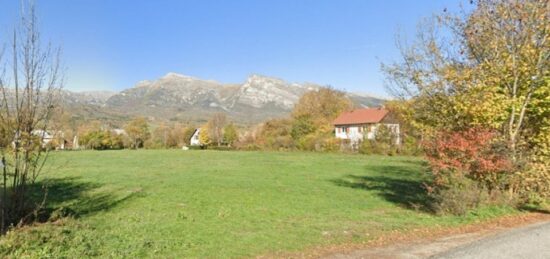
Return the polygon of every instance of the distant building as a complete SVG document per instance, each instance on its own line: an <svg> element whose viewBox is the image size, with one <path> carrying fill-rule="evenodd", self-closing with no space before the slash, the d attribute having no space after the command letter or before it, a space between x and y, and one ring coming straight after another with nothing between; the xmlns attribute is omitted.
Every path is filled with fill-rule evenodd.
<svg viewBox="0 0 550 259"><path fill-rule="evenodd" d="M32 135L36 136L40 138L42 142L43 147L44 146L48 144L54 139L54 135L47 131L43 130L34 130L33 132L32 130Z"/></svg>
<svg viewBox="0 0 550 259"><path fill-rule="evenodd" d="M60 131L53 132L42 130L34 130L32 134L40 138L42 143L42 147L44 147L51 146L52 148L59 149L63 150L67 148L67 146L69 143L64 137L64 133Z"/></svg>
<svg viewBox="0 0 550 259"><path fill-rule="evenodd" d="M191 146L201 146L202 144L201 142L200 144L200 139L199 137L201 128L197 128L192 135L189 142Z"/></svg>
<svg viewBox="0 0 550 259"><path fill-rule="evenodd" d="M389 111L381 107L379 108L367 108L354 110L349 112L345 112L341 114L334 120L333 124L335 128L335 138L350 140L353 145L366 139L375 139L376 137L377 131L380 125L385 125L395 137L395 144L400 144L400 129L399 124L395 118L391 115Z"/></svg>
<svg viewBox="0 0 550 259"><path fill-rule="evenodd" d="M127 135L126 131L123 129L113 129L112 132L117 135Z"/></svg>

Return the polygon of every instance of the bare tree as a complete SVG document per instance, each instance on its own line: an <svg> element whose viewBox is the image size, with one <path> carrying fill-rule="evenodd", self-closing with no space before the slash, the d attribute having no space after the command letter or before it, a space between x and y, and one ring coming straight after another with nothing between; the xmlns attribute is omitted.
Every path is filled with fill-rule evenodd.
<svg viewBox="0 0 550 259"><path fill-rule="evenodd" d="M58 103L58 99L62 84L62 80L60 68L60 49L53 49L50 44L42 44L37 24L37 19L34 1L22 1L22 10L20 22L14 30L11 46L11 58L4 62L0 62L0 71L5 71L0 78L0 131L3 135L0 145L0 152L2 163L1 223L1 230L4 234L9 227L29 221L44 204L46 194L41 202L35 202L31 199L30 186L34 184L47 158L47 152L44 148L44 141L54 109ZM5 72L11 70L9 78Z"/></svg>
<svg viewBox="0 0 550 259"><path fill-rule="evenodd" d="M221 145L223 141L224 134L223 130L227 123L226 115L223 113L216 113L211 119L208 123L208 133L209 137L212 141L217 143L217 146L221 146Z"/></svg>

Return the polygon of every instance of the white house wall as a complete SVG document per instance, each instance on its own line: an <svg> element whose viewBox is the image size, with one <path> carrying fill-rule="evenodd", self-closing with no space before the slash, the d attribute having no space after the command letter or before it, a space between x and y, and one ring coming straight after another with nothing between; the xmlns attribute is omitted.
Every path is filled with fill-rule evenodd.
<svg viewBox="0 0 550 259"><path fill-rule="evenodd" d="M192 136L190 141L190 145L193 146L197 146L201 145L199 136L200 134L200 129L197 129Z"/></svg>
<svg viewBox="0 0 550 259"><path fill-rule="evenodd" d="M344 126L340 125L335 127L335 137L339 139L348 139L352 141L352 142L361 141L364 139L375 139L377 130L381 124L367 124L365 125L350 125ZM391 132L397 136L396 140L396 144L401 144L400 135L400 129L399 124L383 124L391 130ZM360 128L363 129L365 130L360 130ZM346 129L347 127L347 133Z"/></svg>

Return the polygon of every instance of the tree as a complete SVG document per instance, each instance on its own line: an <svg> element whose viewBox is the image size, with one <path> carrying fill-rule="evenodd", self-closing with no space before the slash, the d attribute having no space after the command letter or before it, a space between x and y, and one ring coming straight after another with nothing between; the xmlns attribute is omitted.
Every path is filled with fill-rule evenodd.
<svg viewBox="0 0 550 259"><path fill-rule="evenodd" d="M169 132L167 141L166 146L172 148L177 147L181 147L185 145L187 140L185 138L186 128L182 125L178 123L174 125L173 125Z"/></svg>
<svg viewBox="0 0 550 259"><path fill-rule="evenodd" d="M293 149L295 146L294 140L291 135L293 124L293 120L289 119L274 119L264 122L260 128L255 140L256 144L264 149L279 150L286 150Z"/></svg>
<svg viewBox="0 0 550 259"><path fill-rule="evenodd" d="M168 127L165 123L161 123L159 126L154 129L149 140L147 148L167 148L168 146L168 141L170 137L171 131L170 127Z"/></svg>
<svg viewBox="0 0 550 259"><path fill-rule="evenodd" d="M196 129L196 127L191 126L187 126L183 131L182 136L182 145L190 145L190 141Z"/></svg>
<svg viewBox="0 0 550 259"><path fill-rule="evenodd" d="M33 0L23 5L21 23L14 30L11 46L11 58L8 62L12 71L10 80L1 77L4 73L0 72L0 131L2 135L0 146L1 159L0 170L2 170L1 214L0 233L5 233L11 225L26 223L31 220L34 213L44 205L45 199L37 205L32 200L29 186L35 182L47 160L47 153L43 149L43 143L44 133L49 129L52 113L58 105L59 92L62 86L62 75L60 71L60 49L56 49L43 45L38 28L35 6ZM6 71L8 67L0 67L0 71ZM3 66L2 57L0 52L0 66Z"/></svg>
<svg viewBox="0 0 550 259"><path fill-rule="evenodd" d="M132 142L132 147L135 149L139 149L137 148L142 147L145 142L150 136L149 127L147 121L143 118L136 118L131 121L125 126L125 130Z"/></svg>
<svg viewBox="0 0 550 259"><path fill-rule="evenodd" d="M223 141L224 141L223 136L223 130L225 126L227 123L226 115L223 113L217 113L208 121L207 126L208 131L208 136L211 141L216 143L220 147Z"/></svg>
<svg viewBox="0 0 550 259"><path fill-rule="evenodd" d="M87 132L86 134L82 135L81 140L81 144L85 146L88 149L99 150L116 149L120 149L124 148L124 140L122 135L117 134L113 131L105 130L99 129L101 130Z"/></svg>
<svg viewBox="0 0 550 259"><path fill-rule="evenodd" d="M423 140L422 127L423 126L413 119L416 111L413 109L412 100L392 100L385 102L384 106L399 122L399 136L401 140L401 144L397 146L400 154L415 155L420 154L422 150L422 146L421 144Z"/></svg>
<svg viewBox="0 0 550 259"><path fill-rule="evenodd" d="M228 146L232 146L233 143L238 140L238 135L236 127L232 124L234 123L229 123L231 124L226 125L224 129L224 133L223 137Z"/></svg>
<svg viewBox="0 0 550 259"><path fill-rule="evenodd" d="M439 15L423 23L416 42L409 47L400 45L403 61L389 65L383 65L383 70L388 74L389 89L396 97L412 97L417 114L415 119L432 129L445 129L464 130L474 126L495 129L501 132L506 138L513 155L514 160L518 160L518 149L531 148L537 150L544 149L538 141L530 141L531 137L543 134L540 124L548 113L539 111L547 110L547 102L543 101L547 94L550 62L550 22L548 12L550 3L545 0L512 0L504 1L480 0L472 12L458 15L450 14ZM529 143L532 145L519 147L522 143Z"/></svg>
<svg viewBox="0 0 550 259"><path fill-rule="evenodd" d="M330 126L333 120L344 111L349 110L353 108L353 104L350 99L346 97L345 93L331 88L332 87L322 87L317 90L309 91L303 95L295 106L292 112L292 118L295 119L308 118L314 126L324 126L328 125Z"/></svg>
<svg viewBox="0 0 550 259"><path fill-rule="evenodd" d="M309 115L305 116L306 115L302 116L301 116L294 119L292 124L291 135L294 140L297 141L310 134L315 132L318 128L318 125L315 125L313 121Z"/></svg>
<svg viewBox="0 0 550 259"><path fill-rule="evenodd" d="M292 118L293 120L291 133L293 140L299 143L307 139L307 142L323 142L327 137L331 137L333 128L332 121L344 111L352 109L353 103L346 97L345 93L335 90L329 87L324 87L305 93L299 100L292 112ZM307 143L309 144L299 145L303 148L306 146L317 146L321 143Z"/></svg>
<svg viewBox="0 0 550 259"><path fill-rule="evenodd" d="M479 0L471 12L438 15L423 22L413 45L399 43L403 61L381 66L387 75L389 91L395 96L406 100L414 112L411 116L414 125L422 131L422 135L432 146L440 144L440 136L451 136L460 144L471 140L459 134L473 134L472 130L482 129L503 140L505 151L487 148L479 159L471 159L472 149L460 146L444 156L433 156L432 167L441 159L453 162L453 166L468 171L461 173L483 185L476 176L475 168L468 166L471 161L487 164L483 158L504 154L510 156L514 169L492 167L490 171L507 173L507 177L499 177L499 186L506 188L512 193L519 189L531 189L526 180L536 178L538 182L550 182L550 177L547 173L550 159L549 141L550 137L550 89L550 15L550 2L546 0ZM473 145L484 145L477 139L473 139ZM538 172L538 178L526 172Z"/></svg>
<svg viewBox="0 0 550 259"><path fill-rule="evenodd" d="M209 125L207 124L200 128L199 137L199 141L203 146L207 146L211 144L211 141L209 131Z"/></svg>

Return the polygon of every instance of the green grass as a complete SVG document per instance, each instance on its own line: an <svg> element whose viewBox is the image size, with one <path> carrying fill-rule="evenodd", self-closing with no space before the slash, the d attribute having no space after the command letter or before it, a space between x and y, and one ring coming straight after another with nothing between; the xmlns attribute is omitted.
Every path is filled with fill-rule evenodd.
<svg viewBox="0 0 550 259"><path fill-rule="evenodd" d="M15 230L0 241L0 255L15 257L86 257L90 256L111 257L243 257L282 252L294 252L318 246L365 241L395 230L405 231L412 228L457 225L514 212L506 208L481 209L464 217L436 216L423 210L426 199L421 187L425 168L424 162L418 158L305 153L198 151L165 150L161 151L127 151L91 151L54 153L42 177L49 186L49 208L75 217Z"/></svg>

